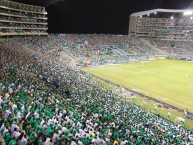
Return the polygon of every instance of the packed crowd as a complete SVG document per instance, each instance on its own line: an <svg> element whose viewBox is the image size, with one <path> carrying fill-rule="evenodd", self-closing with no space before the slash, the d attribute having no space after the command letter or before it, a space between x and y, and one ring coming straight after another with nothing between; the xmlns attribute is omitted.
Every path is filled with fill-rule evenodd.
<svg viewBox="0 0 193 145"><path fill-rule="evenodd" d="M152 112L146 111L138 106L127 102L121 97L119 92L114 92L110 89L108 90L103 88L97 83L87 74L82 74L80 70L73 66L68 62L68 58L62 60L59 56L61 41L57 36L52 36L48 37L44 37L22 38L0 41L0 120L0 137L6 145L26 144L63 145L107 145L151 144L189 144L193 143L193 132L169 121L158 115L153 114ZM74 43L71 41L64 41L64 43Z"/></svg>
<svg viewBox="0 0 193 145"><path fill-rule="evenodd" d="M192 40L193 18L188 16L183 16L179 15L181 16L176 16L172 18L169 17L165 18L161 18L145 17L139 17L138 19L137 32L136 32L138 36L145 38L152 38L160 40L160 39L169 40L188 40Z"/></svg>
<svg viewBox="0 0 193 145"><path fill-rule="evenodd" d="M151 44L157 47L158 48L159 48L166 51L169 54L175 55L187 58L193 56L193 42L185 41L178 41L162 40L150 40Z"/></svg>
<svg viewBox="0 0 193 145"><path fill-rule="evenodd" d="M58 43L58 47L73 58L74 59L80 64L84 64L88 59L93 65L98 64L112 63L121 62L127 62L131 57L146 56L155 55L156 51L152 49L141 41L140 39L133 36L121 35L107 35L99 34L101 35L95 34L84 34L79 35L71 34L67 34L63 35L51 35L52 39L53 39Z"/></svg>
<svg viewBox="0 0 193 145"><path fill-rule="evenodd" d="M3 35L1 36L26 35L38 35L36 34L42 35L46 35L47 33L47 19L45 9L45 7L39 7L30 5L26 5L5 0L0 0L0 36Z"/></svg>

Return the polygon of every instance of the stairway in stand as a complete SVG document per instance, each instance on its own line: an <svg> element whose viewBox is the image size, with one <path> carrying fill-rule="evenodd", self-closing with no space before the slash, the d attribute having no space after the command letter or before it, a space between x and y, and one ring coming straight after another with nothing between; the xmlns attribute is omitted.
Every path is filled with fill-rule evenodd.
<svg viewBox="0 0 193 145"><path fill-rule="evenodd" d="M150 43L149 40L148 40L141 38L140 39L141 41L147 45L152 49L156 51L161 55L168 55L168 53L167 52L163 50L158 48Z"/></svg>

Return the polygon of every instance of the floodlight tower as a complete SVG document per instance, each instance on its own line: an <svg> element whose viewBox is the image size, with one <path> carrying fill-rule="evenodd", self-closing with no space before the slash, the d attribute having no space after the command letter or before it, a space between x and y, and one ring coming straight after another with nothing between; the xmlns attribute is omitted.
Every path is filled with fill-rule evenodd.
<svg viewBox="0 0 193 145"><path fill-rule="evenodd" d="M188 8L188 10L193 10L193 0Z"/></svg>
<svg viewBox="0 0 193 145"><path fill-rule="evenodd" d="M191 2L190 6L186 9L188 10L184 12L183 15L183 16L180 21L182 22L186 22L184 21L188 18L186 17L190 17L190 19L192 19L193 13L193 2Z"/></svg>

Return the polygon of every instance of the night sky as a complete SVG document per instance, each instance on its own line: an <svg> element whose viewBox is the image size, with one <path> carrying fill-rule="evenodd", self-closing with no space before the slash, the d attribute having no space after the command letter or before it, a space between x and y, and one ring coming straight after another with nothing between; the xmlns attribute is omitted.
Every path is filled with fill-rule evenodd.
<svg viewBox="0 0 193 145"><path fill-rule="evenodd" d="M129 19L129 15L132 13L147 10L159 8L174 9L181 9L188 8L193 0L64 0L53 5L47 7L48 17L48 21L49 33L102 33L123 34L128 34ZM40 3L42 0L33 0Z"/></svg>
<svg viewBox="0 0 193 145"><path fill-rule="evenodd" d="M142 11L146 10L159 8L178 9L188 8L192 1L193 0L65 0L63 1L51 6L47 9L48 13L49 32L54 33L105 33L124 34L128 34L129 19L129 15L134 12Z"/></svg>

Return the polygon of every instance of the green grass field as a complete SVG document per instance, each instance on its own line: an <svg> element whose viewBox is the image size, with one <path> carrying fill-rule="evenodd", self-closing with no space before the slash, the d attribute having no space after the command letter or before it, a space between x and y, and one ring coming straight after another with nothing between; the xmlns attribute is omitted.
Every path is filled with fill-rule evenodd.
<svg viewBox="0 0 193 145"><path fill-rule="evenodd" d="M186 109L191 112L193 112L193 63L185 61L175 60L154 60L156 61L151 61L143 63L142 62L132 63L128 63L115 65L103 66L90 67L82 68L82 70L96 76L101 78L112 82L127 88L135 89L143 93L151 96L169 104L176 106L182 109ZM192 82L192 89L189 87ZM188 78L187 76L188 73Z"/></svg>
<svg viewBox="0 0 193 145"><path fill-rule="evenodd" d="M143 93L151 96L169 104L176 106L183 109L187 109L191 112L193 112L193 63L185 61L175 60L156 60L147 62L128 63L115 65L105 66L87 67L82 69L82 70L101 78L131 89L135 89ZM189 87L192 82L192 89Z"/></svg>
<svg viewBox="0 0 193 145"><path fill-rule="evenodd" d="M190 86L191 82L193 86L193 63L185 61L175 60L157 60L155 61L151 61L143 63L142 62L132 63L128 63L115 65L88 67L81 68L81 70L98 77L111 82L122 86L128 88L137 90L145 94L150 96L177 107L182 109L186 109L193 113L193 87L191 90ZM171 111L171 120L175 122L177 117L185 118L184 114L181 113L175 110L163 108L159 108L156 114L160 114L166 118L167 118L167 113ZM155 105L158 106L158 103L139 96L133 100L135 100L135 104L142 105L143 101L146 101L147 104L144 109L149 110L153 110ZM187 118L186 121L185 126L193 130L193 121ZM96 79L94 80L99 82L104 87L108 89L110 86L110 84ZM118 88L112 85L113 90ZM128 96L127 101L132 100Z"/></svg>

